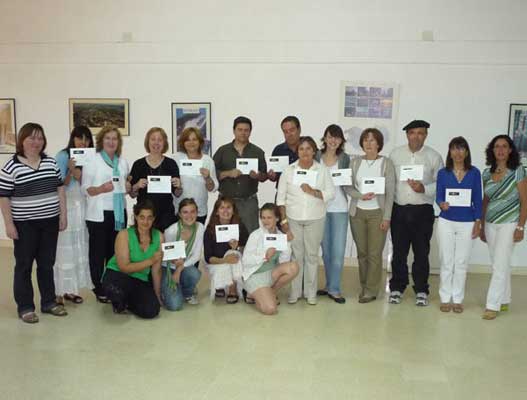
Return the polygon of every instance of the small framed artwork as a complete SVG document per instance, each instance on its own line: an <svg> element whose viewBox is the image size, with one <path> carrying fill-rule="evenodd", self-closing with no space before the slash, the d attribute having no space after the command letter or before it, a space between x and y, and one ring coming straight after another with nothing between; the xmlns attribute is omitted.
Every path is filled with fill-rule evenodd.
<svg viewBox="0 0 527 400"><path fill-rule="evenodd" d="M508 133L514 142L519 153L523 165L527 165L527 104L510 104L509 121Z"/></svg>
<svg viewBox="0 0 527 400"><path fill-rule="evenodd" d="M0 154L14 154L16 151L16 125L15 102L15 98L4 98L0 100Z"/></svg>
<svg viewBox="0 0 527 400"><path fill-rule="evenodd" d="M205 142L202 151L203 153L211 155L211 102L208 103L172 103L172 152L180 151L177 145L179 136L185 128L193 127L198 128Z"/></svg>
<svg viewBox="0 0 527 400"><path fill-rule="evenodd" d="M105 126L110 125L114 125L118 127L122 136L130 136L129 123L129 99L85 98L71 98L69 101L69 110L70 132L74 127L83 125L88 127L94 136Z"/></svg>

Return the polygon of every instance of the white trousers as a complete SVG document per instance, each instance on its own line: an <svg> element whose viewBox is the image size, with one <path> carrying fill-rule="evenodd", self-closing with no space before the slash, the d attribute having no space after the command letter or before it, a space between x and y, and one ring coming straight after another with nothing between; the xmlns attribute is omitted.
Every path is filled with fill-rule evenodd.
<svg viewBox="0 0 527 400"><path fill-rule="evenodd" d="M502 304L509 304L511 300L511 258L514 246L513 236L517 223L507 223L499 224L485 223L485 233L492 264L492 275L487 295L486 308L495 311L499 311Z"/></svg>
<svg viewBox="0 0 527 400"><path fill-rule="evenodd" d="M439 294L442 303L448 303L452 302L458 304L463 303L465 291L466 274L468 269L468 264L473 244L471 236L474 222L462 222L452 221L439 217L437 227L437 234L439 249L440 267L440 281Z"/></svg>

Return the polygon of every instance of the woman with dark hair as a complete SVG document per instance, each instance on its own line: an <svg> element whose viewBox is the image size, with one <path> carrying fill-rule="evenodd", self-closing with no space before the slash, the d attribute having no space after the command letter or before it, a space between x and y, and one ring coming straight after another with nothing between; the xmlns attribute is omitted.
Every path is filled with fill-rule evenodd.
<svg viewBox="0 0 527 400"><path fill-rule="evenodd" d="M109 303L102 289L101 280L105 265L115 253L114 243L118 232L127 226L125 194L130 193L130 183L128 182L129 164L122 156L122 135L116 126L109 125L102 128L96 135L96 154L83 169L81 188L86 197L86 222L89 234L89 254L90 274L94 287L93 291L98 302Z"/></svg>
<svg viewBox="0 0 527 400"><path fill-rule="evenodd" d="M168 310L175 311L182 309L184 302L194 305L200 304L197 298L193 293L195 288L201 276L201 273L198 268L193 267L199 263L201 256L203 244L204 226L197 220L198 206L193 198L185 198L179 202L179 208L178 213L179 217L178 222L170 226L164 231L165 242L184 241L186 257L174 260L170 260L163 263L161 289L161 298L165 306Z"/></svg>
<svg viewBox="0 0 527 400"><path fill-rule="evenodd" d="M469 145L463 137L455 137L450 141L446 158L446 167L439 170L436 185L436 202L441 210L437 225L437 234L439 249L439 256L441 265L439 294L441 299L440 310L446 312L462 313L467 269L472 247L472 240L479 237L481 226L482 198L480 170L471 165L471 155Z"/></svg>
<svg viewBox="0 0 527 400"><path fill-rule="evenodd" d="M160 245L164 241L162 232L153 227L156 214L155 208L149 200L135 204L133 209L134 215L134 225L119 232L115 242L115 254L109 261L105 268L102 283L105 294L112 303L114 313L124 313L127 309L139 317L148 319L156 317L160 310L160 298L161 264L163 256Z"/></svg>
<svg viewBox="0 0 527 400"><path fill-rule="evenodd" d="M264 314L271 315L277 313L277 294L278 290L288 284L298 273L298 264L291 260L291 249L289 243L286 250L279 250L274 247L266 246L265 236L271 234L282 234L279 230L280 213L278 206L272 203L265 203L260 210L261 227L251 233L245 247L242 259L245 301L250 304L255 303L258 310Z"/></svg>
<svg viewBox="0 0 527 400"><path fill-rule="evenodd" d="M308 304L317 305L318 265L318 253L324 232L327 204L335 197L335 188L329 170L323 165L315 160L315 156L318 150L315 142L310 136L302 136L299 142L298 151L299 159L287 167L279 181L276 204L280 207L281 227L292 241L291 245L294 259L299 265L299 274L293 279L288 302L294 305L302 295L307 299Z"/></svg>
<svg viewBox="0 0 527 400"><path fill-rule="evenodd" d="M211 299L214 295L218 298L225 297L225 290L228 290L226 301L229 305L237 302L242 289L242 275L241 252L247 241L249 235L247 229L241 220L236 208L234 200L230 198L220 196L215 203L204 237L204 255L211 281ZM217 242L216 225L238 225L238 230L239 234L238 239L232 239L227 242Z"/></svg>
<svg viewBox="0 0 527 400"><path fill-rule="evenodd" d="M496 318L499 311L507 311L511 300L511 256L514 248L514 244L524 239L524 228L527 217L527 187L526 170L519 162L519 154L511 138L506 135L498 135L493 138L486 149L486 164L491 168L486 168L482 175L484 190L482 218L481 240L488 243L489 250L492 263L492 275L487 295L486 308L482 318L488 320L492 320Z"/></svg>
<svg viewBox="0 0 527 400"><path fill-rule="evenodd" d="M60 171L65 190L67 202L67 213L68 225L67 229L60 233L58 238L56 260L54 271L55 290L58 297L57 301L62 305L67 300L77 304L83 303L83 299L80 295L80 290L84 288L93 289L90 276L88 253L88 234L85 220L86 200L81 191L82 167L76 165L76 159L70 157L70 149L93 147L93 139L90 129L84 126L77 126L72 130L67 147L60 151L55 158Z"/></svg>
<svg viewBox="0 0 527 400"><path fill-rule="evenodd" d="M188 198L192 198L196 201L198 208L198 215L197 219L200 223L205 224L208 212L208 204L209 193L215 192L218 188L219 184L216 175L216 171L214 162L210 156L202 152L205 142L198 128L192 127L183 130L178 140L178 152L174 154L174 158L178 164L181 176L182 196L174 198L174 204L177 209L180 199ZM185 164L189 164L194 160L198 160L202 163L199 169L199 175L191 169L185 168Z"/></svg>
<svg viewBox="0 0 527 400"><path fill-rule="evenodd" d="M346 188L351 198L349 210L351 231L357 250L361 291L359 295L359 303L367 303L375 301L381 288L383 261L382 256L388 230L389 230L395 191L395 171L393 163L390 159L379 154L383 150L384 139L382 133L377 128L367 128L361 134L359 141L360 145L364 152L363 156L353 158L351 162L351 168L353 172L353 185ZM380 191L374 192L364 187L363 183L374 178L384 178L384 194Z"/></svg>
<svg viewBox="0 0 527 400"><path fill-rule="evenodd" d="M163 156L168 149L168 139L164 130L159 127L152 127L146 134L144 142L144 147L148 155L135 161L130 172L131 180L131 197L137 197L137 201L141 202L148 198L153 203L158 215L155 222L155 227L163 232L169 226L176 222L177 218L173 202L173 196L180 196L182 191L178 165L172 158ZM148 176L170 176L172 193L158 193L150 192L148 188Z"/></svg>
<svg viewBox="0 0 527 400"><path fill-rule="evenodd" d="M58 316L68 315L63 305L57 304L53 274L53 267L56 255L58 234L67 228L66 198L59 169L54 158L47 156L45 152L47 140L41 125L34 123L27 123L20 130L17 136L16 153L9 159L0 172L0 205L4 221L7 237L13 240L15 261L14 276L14 294L19 318L26 323L35 323L39 321L33 298L32 271L33 261L37 263L37 279L40 292L42 312Z"/></svg>
<svg viewBox="0 0 527 400"><path fill-rule="evenodd" d="M346 244L348 227L348 198L343 186L335 186L335 198L327 203L326 217L322 245L322 256L324 264L326 279L326 284L325 289L317 291L317 295L327 295L337 303L341 304L345 303L345 299L341 294L340 284ZM322 149L317 152L316 160L325 166L329 170L332 175L341 169L350 169L350 159L349 155L345 153L344 148L346 141L342 130L340 126L332 124L327 127L322 138L323 144Z"/></svg>

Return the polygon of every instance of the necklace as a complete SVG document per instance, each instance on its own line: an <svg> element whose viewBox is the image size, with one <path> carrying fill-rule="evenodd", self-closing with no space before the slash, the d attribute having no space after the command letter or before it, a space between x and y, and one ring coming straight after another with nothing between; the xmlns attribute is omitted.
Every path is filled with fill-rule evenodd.
<svg viewBox="0 0 527 400"><path fill-rule="evenodd" d="M368 166L371 167L374 165L377 160L378 159L371 160L365 159Z"/></svg>

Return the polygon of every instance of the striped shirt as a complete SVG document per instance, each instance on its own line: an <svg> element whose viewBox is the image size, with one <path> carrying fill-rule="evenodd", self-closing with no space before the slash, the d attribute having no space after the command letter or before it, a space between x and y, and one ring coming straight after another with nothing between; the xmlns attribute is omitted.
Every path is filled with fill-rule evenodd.
<svg viewBox="0 0 527 400"><path fill-rule="evenodd" d="M37 169L34 169L21 162L15 154L4 166L0 172L0 197L6 197L10 198L12 219L16 221L51 218L60 215L60 210L58 192L57 188L63 184L61 178L60 171L53 157L42 156L41 161Z"/></svg>
<svg viewBox="0 0 527 400"><path fill-rule="evenodd" d="M516 170L508 170L506 174L500 181L496 182L492 180L491 173L489 168L485 169L482 176L485 194L489 200L485 217L486 221L492 223L510 223L519 221L520 209L520 201L517 183L526 178L526 170L521 164Z"/></svg>

